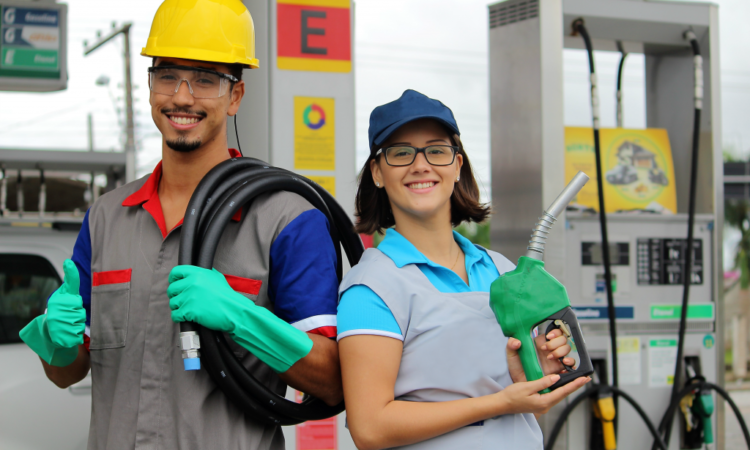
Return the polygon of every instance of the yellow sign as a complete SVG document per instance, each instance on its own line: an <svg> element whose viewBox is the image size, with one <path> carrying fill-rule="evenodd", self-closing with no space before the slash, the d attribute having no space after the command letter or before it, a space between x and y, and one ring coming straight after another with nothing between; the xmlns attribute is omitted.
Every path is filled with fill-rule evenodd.
<svg viewBox="0 0 750 450"><path fill-rule="evenodd" d="M335 100L331 98L294 97L294 135L295 139L294 168L298 170L316 170L335 171Z"/></svg>
<svg viewBox="0 0 750 450"><path fill-rule="evenodd" d="M335 197L335 176L305 176L316 183L322 187L327 191L333 196Z"/></svg>
<svg viewBox="0 0 750 450"><path fill-rule="evenodd" d="M663 129L652 129L638 130L617 128L600 130L601 153L606 212L612 212L639 209L665 209L676 214L676 195L672 154L667 131ZM565 173L566 183L570 181L578 171L583 171L593 179L580 191L575 202L598 211L598 190L596 180L596 167L593 132L592 128L565 127Z"/></svg>

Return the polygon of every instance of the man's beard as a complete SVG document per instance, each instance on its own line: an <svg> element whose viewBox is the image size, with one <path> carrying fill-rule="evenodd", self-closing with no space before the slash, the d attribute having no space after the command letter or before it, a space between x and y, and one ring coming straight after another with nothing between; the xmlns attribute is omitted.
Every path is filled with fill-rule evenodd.
<svg viewBox="0 0 750 450"><path fill-rule="evenodd" d="M173 140L166 140L166 143L169 148L178 152L187 153L191 152L199 148L202 144L201 139L197 139L192 141L188 141L185 137L180 137Z"/></svg>

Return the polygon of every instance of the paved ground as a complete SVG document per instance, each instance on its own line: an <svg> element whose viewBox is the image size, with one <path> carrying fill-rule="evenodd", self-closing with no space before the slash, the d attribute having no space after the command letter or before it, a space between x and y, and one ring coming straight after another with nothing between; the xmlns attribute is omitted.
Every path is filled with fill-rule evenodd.
<svg viewBox="0 0 750 450"><path fill-rule="evenodd" d="M729 405L725 403L725 422L726 450L739 450L747 448L741 429L737 420ZM742 390L730 390L729 394L742 413L745 421L750 425L750 389L744 389ZM726 388L732 388L728 384Z"/></svg>

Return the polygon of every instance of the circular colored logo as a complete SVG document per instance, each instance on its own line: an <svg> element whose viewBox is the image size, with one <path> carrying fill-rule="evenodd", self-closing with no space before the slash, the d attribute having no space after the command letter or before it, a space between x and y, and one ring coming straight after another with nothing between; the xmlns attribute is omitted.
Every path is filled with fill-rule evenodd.
<svg viewBox="0 0 750 450"><path fill-rule="evenodd" d="M303 120L306 126L311 129L315 130L319 129L325 125L325 113L322 107L318 105L313 103L307 107L304 111L303 116ZM316 112L319 117L317 122L313 124L310 118L312 112Z"/></svg>
<svg viewBox="0 0 750 450"><path fill-rule="evenodd" d="M706 335L703 340L703 344L706 349L710 349L714 347L715 340L714 340L713 336L709 335Z"/></svg>

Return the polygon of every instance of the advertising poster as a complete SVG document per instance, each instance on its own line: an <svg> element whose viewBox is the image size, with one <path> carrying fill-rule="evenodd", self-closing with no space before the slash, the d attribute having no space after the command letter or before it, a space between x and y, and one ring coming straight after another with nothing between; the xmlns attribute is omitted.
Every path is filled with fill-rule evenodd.
<svg viewBox="0 0 750 450"><path fill-rule="evenodd" d="M644 209L659 211L666 210L676 214L676 195L672 154L667 131L663 129L650 129L640 130L616 128L600 130L601 151L606 212L626 211ZM575 127L565 127L565 171L566 183L572 179L579 170L585 173L592 179L581 191L573 202L598 211L598 190L596 180L596 166L593 131L591 128Z"/></svg>
<svg viewBox="0 0 750 450"><path fill-rule="evenodd" d="M648 385L650 388L671 386L673 384L674 372L677 356L677 339L670 339L659 338L649 340L649 381Z"/></svg>
<svg viewBox="0 0 750 450"><path fill-rule="evenodd" d="M335 171L335 100L331 98L301 97L294 97L294 135L295 139L294 166L295 170L310 170Z"/></svg>
<svg viewBox="0 0 750 450"><path fill-rule="evenodd" d="M639 337L617 337L617 347L618 369L619 383L623 385L641 385L641 343Z"/></svg>

